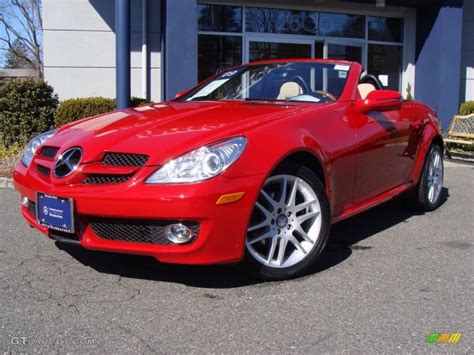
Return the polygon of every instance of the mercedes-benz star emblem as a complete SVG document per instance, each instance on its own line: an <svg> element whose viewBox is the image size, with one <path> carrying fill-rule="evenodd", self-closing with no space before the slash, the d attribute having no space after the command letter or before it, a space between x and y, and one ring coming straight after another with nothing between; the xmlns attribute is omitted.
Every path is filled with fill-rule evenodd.
<svg viewBox="0 0 474 355"><path fill-rule="evenodd" d="M54 166L54 171L53 169L54 176L58 178L62 178L67 176L77 169L81 160L82 156L82 150L77 147L69 149L62 153L57 160Z"/></svg>

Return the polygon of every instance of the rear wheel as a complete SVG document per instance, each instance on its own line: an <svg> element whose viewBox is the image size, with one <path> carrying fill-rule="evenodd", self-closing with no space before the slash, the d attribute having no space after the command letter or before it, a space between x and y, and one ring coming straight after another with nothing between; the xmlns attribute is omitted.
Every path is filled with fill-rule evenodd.
<svg viewBox="0 0 474 355"><path fill-rule="evenodd" d="M432 211L439 207L441 200L441 194L443 186L444 174L443 154L440 145L432 144L429 150L425 162L416 197L419 208L424 211Z"/></svg>
<svg viewBox="0 0 474 355"><path fill-rule="evenodd" d="M246 241L246 269L261 278L271 280L279 280L299 276L313 265L324 248L330 229L330 217L329 206L324 187L314 173L305 167L287 163L266 180L256 202L248 229Z"/></svg>

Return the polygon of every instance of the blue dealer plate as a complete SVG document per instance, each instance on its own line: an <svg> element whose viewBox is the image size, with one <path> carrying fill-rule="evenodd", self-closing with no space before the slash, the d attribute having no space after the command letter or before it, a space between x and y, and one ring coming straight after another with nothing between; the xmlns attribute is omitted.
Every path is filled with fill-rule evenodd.
<svg viewBox="0 0 474 355"><path fill-rule="evenodd" d="M48 228L74 234L74 221L73 200L44 194L42 193L37 193L36 206L36 215L38 223Z"/></svg>

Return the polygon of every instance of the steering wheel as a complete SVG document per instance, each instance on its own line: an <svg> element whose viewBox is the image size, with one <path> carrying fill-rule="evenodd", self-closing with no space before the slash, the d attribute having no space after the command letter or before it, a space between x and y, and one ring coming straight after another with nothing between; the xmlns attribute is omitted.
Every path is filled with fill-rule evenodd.
<svg viewBox="0 0 474 355"><path fill-rule="evenodd" d="M318 90L313 92L314 94L319 95L325 98L330 100L331 101L336 101L337 99L334 95L326 91Z"/></svg>

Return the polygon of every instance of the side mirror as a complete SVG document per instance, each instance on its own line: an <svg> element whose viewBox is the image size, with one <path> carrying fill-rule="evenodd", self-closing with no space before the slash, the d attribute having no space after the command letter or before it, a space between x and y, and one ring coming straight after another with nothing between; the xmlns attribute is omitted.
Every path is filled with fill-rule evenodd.
<svg viewBox="0 0 474 355"><path fill-rule="evenodd" d="M183 90L179 91L175 96L175 100L176 99L184 95L188 90Z"/></svg>
<svg viewBox="0 0 474 355"><path fill-rule="evenodd" d="M396 91L384 90L377 90L369 93L365 100L361 100L356 103L356 106L359 111L363 113L366 113L378 111L385 111L396 110L400 109L403 101L403 99L400 93Z"/></svg>

